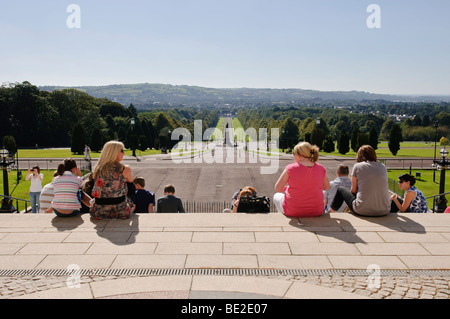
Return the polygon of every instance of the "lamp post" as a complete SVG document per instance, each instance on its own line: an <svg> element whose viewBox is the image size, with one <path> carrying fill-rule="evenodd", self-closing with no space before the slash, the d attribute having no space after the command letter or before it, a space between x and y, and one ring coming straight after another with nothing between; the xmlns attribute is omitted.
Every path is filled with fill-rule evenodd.
<svg viewBox="0 0 450 319"><path fill-rule="evenodd" d="M136 157L136 154L135 149L136 151L135 142L135 133L134 135L135 129L134 131L135 119L133 118L131 118L131 129L132 133L131 136L132 156L135 157Z"/></svg>
<svg viewBox="0 0 450 319"><path fill-rule="evenodd" d="M447 167L447 166L450 162L446 160L446 156L447 158L449 151L444 148L440 150L440 155L442 156L442 160L441 161L435 160L434 163L437 164L438 169L440 169L440 181L439 194L441 194L445 193L445 174ZM437 205L437 212L439 213L443 213L447 207L447 201L445 197L445 195L441 195L438 200Z"/></svg>
<svg viewBox="0 0 450 319"><path fill-rule="evenodd" d="M170 153L172 149L172 144L171 139L172 129L169 128L168 133L168 140L169 152Z"/></svg>
<svg viewBox="0 0 450 319"><path fill-rule="evenodd" d="M11 202L10 203L9 193L9 189L8 172L7 170L8 166L14 163L14 158L9 157L9 153L3 146L3 148L0 152L0 163L3 173L3 182L4 196L2 202L1 208L1 212L10 212Z"/></svg>
<svg viewBox="0 0 450 319"><path fill-rule="evenodd" d="M316 117L316 123L315 127L311 132L311 144L316 145L317 145L321 150L323 146L323 142L324 136L323 131L320 127L321 123L321 120L319 116L317 119Z"/></svg>
<svg viewBox="0 0 450 319"><path fill-rule="evenodd" d="M435 141L434 154L434 158L432 166L433 170L433 182L435 182L435 177L436 167L435 163L436 159L436 149L437 137L438 125L438 121L435 121L433 124L433 125L435 128Z"/></svg>

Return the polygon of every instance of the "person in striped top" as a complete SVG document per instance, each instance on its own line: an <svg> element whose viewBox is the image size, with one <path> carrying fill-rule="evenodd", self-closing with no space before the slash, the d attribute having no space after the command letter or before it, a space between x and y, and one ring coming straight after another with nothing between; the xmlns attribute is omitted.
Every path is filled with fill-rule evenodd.
<svg viewBox="0 0 450 319"><path fill-rule="evenodd" d="M54 189L54 197L52 203L52 207L55 214L60 217L76 216L79 212L81 207L81 200L88 205L91 198L81 191L82 179L80 178L81 172L77 166L75 160L69 158L64 160L63 163L59 164L57 170L58 176L54 177L52 182Z"/></svg>

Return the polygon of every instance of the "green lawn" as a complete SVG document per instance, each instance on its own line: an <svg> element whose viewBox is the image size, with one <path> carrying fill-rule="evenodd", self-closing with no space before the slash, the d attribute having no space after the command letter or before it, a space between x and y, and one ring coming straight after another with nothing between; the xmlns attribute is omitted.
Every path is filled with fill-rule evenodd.
<svg viewBox="0 0 450 319"><path fill-rule="evenodd" d="M427 142L423 141L421 142L411 141L407 141L405 142L401 142L400 145L401 148L410 147L417 147L415 148L422 147L426 147L435 149L434 148L434 142ZM386 141L381 141L380 143L379 141L378 147L388 147L388 142ZM437 149L440 149L439 143L437 143Z"/></svg>
<svg viewBox="0 0 450 319"><path fill-rule="evenodd" d="M244 130L243 126L242 125L237 117L234 117L232 120L234 130L235 129L236 129L240 128Z"/></svg>
<svg viewBox="0 0 450 319"><path fill-rule="evenodd" d="M377 156L381 158L386 157L398 158L403 157L427 157L431 158L434 157L434 143L428 142L404 142L400 143L400 149L396 156L392 155L388 147L388 141L383 141L378 144L378 149L376 150ZM329 153L321 152L321 155L327 155L338 156L351 157L355 158L357 153L351 150L344 155L340 154L336 149L334 152ZM439 151L444 147L437 145L436 150L436 156L440 158Z"/></svg>
<svg viewBox="0 0 450 319"><path fill-rule="evenodd" d="M18 154L19 158L83 158L85 155L77 155L72 153L69 148L58 148L56 149L19 149ZM151 150L148 149L145 151L136 150L136 156L141 156L150 155L161 154L161 151L153 149ZM91 152L91 158L100 158L100 152ZM125 149L125 154L132 157L132 150Z"/></svg>
<svg viewBox="0 0 450 319"><path fill-rule="evenodd" d="M217 134L213 134L210 137L210 141L213 141L218 142L218 141L223 139L224 135L223 129L224 119L223 117L220 117L216 126L214 129L215 129L215 133L217 132ZM218 131L220 131L220 135L218 132Z"/></svg>
<svg viewBox="0 0 450 319"><path fill-rule="evenodd" d="M378 157L390 157L394 158L407 157L427 157L431 158L434 157L434 143L428 142L402 142L400 145L400 149L397 156L393 156L389 150L386 140L379 143L379 147L376 151ZM69 148L51 148L47 149L19 149L18 154L20 158L66 158L70 157L75 158L83 158L85 155L77 155L72 153ZM330 153L321 152L322 155L340 156L354 158L356 157L356 153L351 150L344 155L341 154L336 150ZM142 156L160 154L160 150L155 150L153 149L144 151L136 150L136 156ZM235 129L243 127L237 118L233 118L233 125ZM91 158L100 158L100 153L98 152L91 152ZM217 128L222 129L223 118L220 118ZM132 150L124 150L127 156L132 156ZM437 150L436 155L440 157L439 152L442 146L437 145ZM237 138L243 141L243 136Z"/></svg>
<svg viewBox="0 0 450 319"><path fill-rule="evenodd" d="M427 149L409 148L405 148L400 150L396 156L392 155L389 149L377 149L376 152L378 158L410 158L419 157L417 158L425 157L434 158L434 149ZM319 152L321 156L338 156L350 158L356 158L356 152L351 150L347 153L343 155L336 150L333 152L328 153L323 151ZM437 151L437 157L440 157L439 152L439 148ZM282 152L282 149L279 149L279 152Z"/></svg>
<svg viewBox="0 0 450 319"><path fill-rule="evenodd" d="M220 130L221 132L223 128L223 123L224 119L223 117L220 117L218 122L216 126L216 128ZM223 132L222 133L223 135Z"/></svg>
<svg viewBox="0 0 450 319"><path fill-rule="evenodd" d="M400 149L395 157L391 152L388 147L388 142L383 141L378 144L378 148L376 151L378 157L381 158L387 157L388 158L400 158L405 157L409 158L420 157L425 157L434 158L434 143L428 142L402 142L400 145ZM344 155L339 153L336 147L336 151L328 153L321 151L319 155L339 156L351 158L355 158L357 153L352 150L345 154ZM436 156L440 159L439 151L444 147L437 145L436 152ZM280 148L278 152L283 152Z"/></svg>
<svg viewBox="0 0 450 319"><path fill-rule="evenodd" d="M244 142L245 141L244 136L244 129L242 125L236 116L232 120L233 126L233 130L234 128L236 135L237 133L237 141L242 142ZM235 131L238 130L239 128L239 131Z"/></svg>
<svg viewBox="0 0 450 319"><path fill-rule="evenodd" d="M47 158L45 157L54 158L83 158L85 155L79 155L73 154L69 148L52 148L48 149L19 149L18 154L19 158ZM98 158L101 153L91 152L91 158Z"/></svg>
<svg viewBox="0 0 450 319"><path fill-rule="evenodd" d="M8 172L8 180L9 190L10 196L18 198L23 199L29 200L29 195L30 181L25 180L27 174L27 170L21 170L22 174L21 179L17 185L17 170L12 171ZM42 186L46 185L52 181L55 170L41 170L41 172L44 176L43 183L42 181ZM3 196L3 177L0 177L0 191ZM89 171L82 171L82 174L87 174Z"/></svg>
<svg viewBox="0 0 450 319"><path fill-rule="evenodd" d="M396 156L393 155L388 148L378 148L376 151L377 157L381 158L386 157L398 158L405 157L425 157L434 158L434 148L401 148L398 152ZM355 158L357 153L351 150L347 153L345 155L341 154L336 150L334 152L328 153L321 151L320 154L323 155L339 156ZM439 149L437 149L437 156L439 157Z"/></svg>

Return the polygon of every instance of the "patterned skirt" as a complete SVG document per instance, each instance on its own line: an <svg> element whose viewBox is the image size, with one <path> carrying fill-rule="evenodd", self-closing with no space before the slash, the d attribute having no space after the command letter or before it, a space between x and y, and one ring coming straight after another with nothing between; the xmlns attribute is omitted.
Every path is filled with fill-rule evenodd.
<svg viewBox="0 0 450 319"><path fill-rule="evenodd" d="M90 211L91 218L95 220L106 219L129 219L133 208L133 204L131 204L128 199L123 202L119 204L111 205L100 205L95 203L91 206Z"/></svg>

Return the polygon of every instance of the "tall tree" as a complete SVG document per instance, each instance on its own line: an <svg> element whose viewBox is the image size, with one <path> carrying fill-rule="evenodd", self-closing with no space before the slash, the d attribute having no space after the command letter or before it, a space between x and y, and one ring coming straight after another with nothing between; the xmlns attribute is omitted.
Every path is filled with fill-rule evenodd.
<svg viewBox="0 0 450 319"><path fill-rule="evenodd" d="M34 146L39 143L36 132L37 131L36 124L38 104L39 90L37 87L28 82L23 82L23 83L15 85L12 89L9 102L11 105L11 112L10 119L12 119L12 131L8 134L15 136L17 143L22 146Z"/></svg>
<svg viewBox="0 0 450 319"><path fill-rule="evenodd" d="M416 126L422 126L422 120L420 116L421 115L415 115L413 119L413 125Z"/></svg>
<svg viewBox="0 0 450 319"><path fill-rule="evenodd" d="M138 138L138 146L137 148L142 151L143 151L147 150L148 146L148 140L146 136L144 135L140 135Z"/></svg>
<svg viewBox="0 0 450 319"><path fill-rule="evenodd" d="M359 126L354 126L352 131L351 140L351 147L353 151L357 152L359 148L358 141L358 137L360 133Z"/></svg>
<svg viewBox="0 0 450 319"><path fill-rule="evenodd" d="M361 146L369 144L369 137L367 133L359 133L358 136L357 143L358 147L357 145L358 151Z"/></svg>
<svg viewBox="0 0 450 319"><path fill-rule="evenodd" d="M323 142L325 138L330 132L327 123L322 117L319 117L314 120L309 122L307 130L311 133L311 144L316 145L317 145L321 150L323 146Z"/></svg>
<svg viewBox="0 0 450 319"><path fill-rule="evenodd" d="M422 119L422 126L425 127L430 125L431 123L430 116L427 114L425 114Z"/></svg>
<svg viewBox="0 0 450 319"><path fill-rule="evenodd" d="M391 129L390 131L388 145L389 149L395 157L400 149L400 144L403 140L401 127L398 124L394 124Z"/></svg>
<svg viewBox="0 0 450 319"><path fill-rule="evenodd" d="M349 142L349 137L346 129L344 129L340 131L337 144L337 147L340 154L344 154L348 153L350 149Z"/></svg>
<svg viewBox="0 0 450 319"><path fill-rule="evenodd" d="M147 147L151 148L154 147L154 131L153 126L151 123L151 121L147 121L144 117L141 122L141 127L143 134L147 140Z"/></svg>
<svg viewBox="0 0 450 319"><path fill-rule="evenodd" d="M388 139L389 133L392 127L395 122L394 121L391 117L390 117L385 120L385 121L382 125L380 133L381 138L384 139Z"/></svg>
<svg viewBox="0 0 450 319"><path fill-rule="evenodd" d="M325 138L323 142L323 151L327 153L335 152L334 151L335 149L335 145L331 134L328 134Z"/></svg>
<svg viewBox="0 0 450 319"><path fill-rule="evenodd" d="M89 146L91 150L95 152L99 152L102 148L104 143L104 139L102 131L98 128L97 127L93 129L90 141L90 145Z"/></svg>
<svg viewBox="0 0 450 319"><path fill-rule="evenodd" d="M290 147L292 148L298 143L299 139L299 130L297 125L293 122L291 118L287 117L283 123L282 123L280 131L281 131L280 138L280 147L283 149Z"/></svg>
<svg viewBox="0 0 450 319"><path fill-rule="evenodd" d="M376 126L372 126L369 132L369 136L368 141L369 145L371 145L375 150L378 149L378 133L375 127Z"/></svg>
<svg viewBox="0 0 450 319"><path fill-rule="evenodd" d="M117 139L118 137L118 140L124 143L126 142L127 137L127 133L124 127L119 127L118 134Z"/></svg>
<svg viewBox="0 0 450 319"><path fill-rule="evenodd" d="M165 114L163 112L159 112L153 120L153 126L155 130L157 135L159 135L161 130L165 129L163 128L168 128L173 129L172 122L170 118Z"/></svg>
<svg viewBox="0 0 450 319"><path fill-rule="evenodd" d="M71 152L75 154L83 154L86 143L86 137L84 129L79 122L74 127L72 133L72 135Z"/></svg>
<svg viewBox="0 0 450 319"><path fill-rule="evenodd" d="M15 155L17 151L17 147L16 142L14 137L9 135L7 135L3 137L3 142L1 146L6 148L5 149L9 152L9 156L13 156Z"/></svg>
<svg viewBox="0 0 450 319"><path fill-rule="evenodd" d="M323 148L323 142L325 138L325 133L323 129L317 126L313 128L311 132L311 144L316 145L321 149Z"/></svg>
<svg viewBox="0 0 450 319"><path fill-rule="evenodd" d="M6 135L12 134L11 119L11 113L12 115L11 106L11 102L10 104L12 90L11 88L3 87L5 86L0 86L0 109L1 113L0 120L0 138L1 138Z"/></svg>
<svg viewBox="0 0 450 319"><path fill-rule="evenodd" d="M110 114L113 118L116 117L129 117L130 115L130 110L126 109L124 106L119 103L110 101L106 99L99 99L100 106L99 110L101 117L105 117Z"/></svg>
<svg viewBox="0 0 450 319"><path fill-rule="evenodd" d="M308 117L307 118L301 121L299 127L299 137L300 139L304 139L305 141L310 142L310 138L312 127L310 130L310 125L313 125L311 124L314 120L312 119L314 118ZM309 134L308 135L308 136L305 135Z"/></svg>
<svg viewBox="0 0 450 319"><path fill-rule="evenodd" d="M132 117L137 118L138 114L137 116L137 110L134 106L133 104L130 104L128 108L128 110L131 118Z"/></svg>

